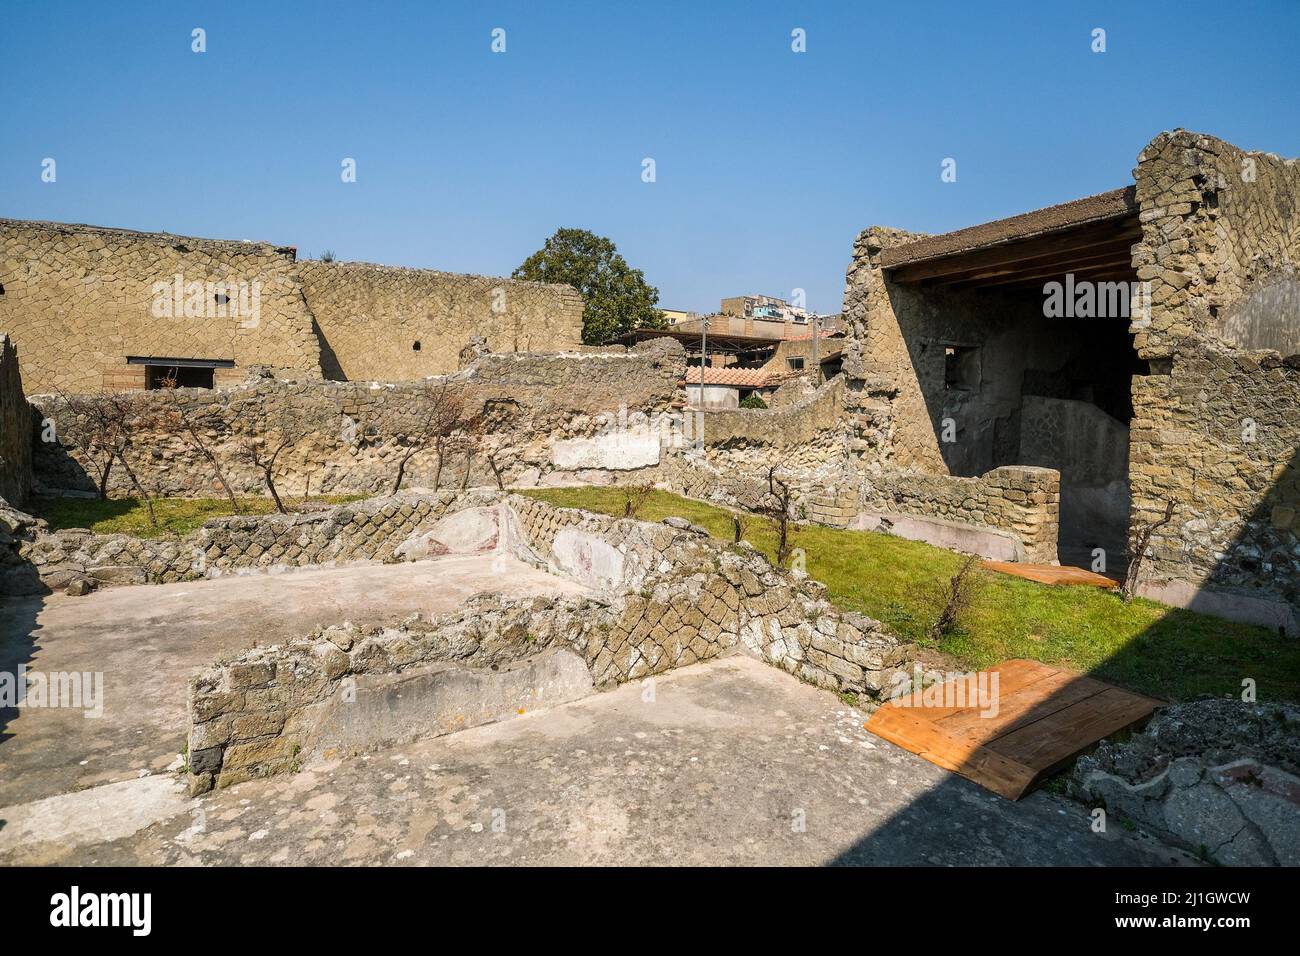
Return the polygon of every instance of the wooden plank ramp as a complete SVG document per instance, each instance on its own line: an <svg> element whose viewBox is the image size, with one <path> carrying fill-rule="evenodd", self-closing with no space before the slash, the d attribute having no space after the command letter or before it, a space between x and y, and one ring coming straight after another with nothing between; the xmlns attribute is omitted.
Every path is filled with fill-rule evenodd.
<svg viewBox="0 0 1300 956"><path fill-rule="evenodd" d="M1057 585L1068 584L1093 586L1103 588L1119 588L1119 582L1107 576L1080 567L986 560L981 562L981 567L1045 584Z"/></svg>
<svg viewBox="0 0 1300 956"><path fill-rule="evenodd" d="M985 671L953 679L924 691L881 705L864 726L878 736L1009 799L1019 799L1033 787L1105 737L1145 722L1161 702L1065 669L1030 660L1009 660Z"/></svg>

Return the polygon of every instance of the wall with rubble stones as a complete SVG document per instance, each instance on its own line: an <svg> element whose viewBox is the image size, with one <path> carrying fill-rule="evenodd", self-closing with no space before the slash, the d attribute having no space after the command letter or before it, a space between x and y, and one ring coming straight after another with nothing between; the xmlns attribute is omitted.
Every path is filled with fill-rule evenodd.
<svg viewBox="0 0 1300 956"><path fill-rule="evenodd" d="M1135 418L1129 442L1134 525L1155 522L1174 501L1174 519L1153 534L1142 591L1163 600L1295 629L1300 627L1300 479L1296 459L1300 438L1300 319L1295 307L1296 267L1300 260L1300 163L1269 154L1246 152L1212 137L1181 130L1157 136L1141 153L1135 175L1144 239L1133 249L1139 277L1152 283L1150 318L1133 325L1140 354L1152 361L1152 374L1134 380Z"/></svg>
<svg viewBox="0 0 1300 956"><path fill-rule="evenodd" d="M519 603L490 598L447 616L382 628L328 628L303 640L251 651L199 674L191 684L189 757L194 791L291 769L316 746L325 710L337 705L345 681L456 664L471 669L522 662L556 647L574 652L585 661L595 686L606 686L655 674L741 648L820 686L872 695L894 688L906 656L882 625L861 615L840 612L826 600L824 586L774 569L760 553L744 546L726 547L679 518L653 524L558 508L534 499L508 496L498 528L517 522L517 539L502 532L496 544L597 589L594 599L535 599ZM486 514L483 494L449 504L453 520L462 505Z"/></svg>
<svg viewBox="0 0 1300 956"><path fill-rule="evenodd" d="M34 422L32 409L24 395L20 373L18 353L11 339L6 335L0 334L0 499L19 507L25 504L30 493L32 481L32 441Z"/></svg>
<svg viewBox="0 0 1300 956"><path fill-rule="evenodd" d="M1230 699L1212 699L1179 704L1160 711L1142 732L1124 741L1103 741L1095 752L1078 759L1069 784L1072 796L1105 810L1109 827L1125 822L1214 864L1230 866L1300 866L1300 707L1282 703L1247 703Z"/></svg>
<svg viewBox="0 0 1300 956"><path fill-rule="evenodd" d="M481 416L482 428L469 439L450 442L440 463L436 448L419 449L406 465L404 487L454 487L503 483L528 486L554 481L609 481L620 463L599 447L591 460L564 467L555 450L569 442L597 438L616 444L630 416L670 408L679 398L678 384L685 361L680 346L662 339L625 352L483 355L456 375L420 382L376 383L288 381L256 377L235 388L218 390L188 389L143 392L132 397L144 425L134 437L129 459L145 488L160 496L220 496L222 492L214 467L199 443L212 453L237 495L266 495L260 472L239 453L243 444L257 436L294 438L277 460L276 481L281 494L369 494L389 490L419 425L418 395L442 389L459 398L466 412ZM60 396L37 396L34 403L54 422L55 443L36 443L35 467L38 486L54 491L92 491L95 469L74 441L73 411ZM110 478L110 492L130 494L125 474Z"/></svg>
<svg viewBox="0 0 1300 956"><path fill-rule="evenodd" d="M472 336L482 336L494 352L556 352L580 347L584 304L580 295L569 286L360 263L306 261L298 264L303 293L320 330L327 377L351 380L397 381L455 372L458 354Z"/></svg>
<svg viewBox="0 0 1300 956"><path fill-rule="evenodd" d="M127 356L234 360L239 366L260 365L320 377L320 349L296 271L294 250L259 242L221 241L80 225L0 220L0 325L21 349L23 380L29 394L59 391L71 393L144 386L144 366L127 364ZM184 284L209 282L246 283L246 313L236 292L223 304L204 287L191 298ZM182 284L181 310L177 315L175 296L156 297L155 282L174 286L178 275Z"/></svg>

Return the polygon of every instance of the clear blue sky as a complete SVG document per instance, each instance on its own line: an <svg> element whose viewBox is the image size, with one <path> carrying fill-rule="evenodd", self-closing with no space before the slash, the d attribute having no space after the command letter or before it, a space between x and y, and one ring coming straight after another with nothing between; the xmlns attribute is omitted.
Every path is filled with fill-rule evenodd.
<svg viewBox="0 0 1300 956"><path fill-rule="evenodd" d="M1300 3L1142 2L1100 3L473 3L124 3L3 0L0 17L0 216L80 222L293 245L306 257L331 248L340 258L506 275L560 225L607 234L661 292L661 306L705 310L727 295L806 288L811 309L838 311L853 237L870 223L942 231L1125 185L1139 150L1157 132L1179 126L1215 134L1247 148L1300 156ZM807 53L791 53L790 32L799 26L807 32ZM342 158L357 159L358 182L340 182ZM207 29L207 53L191 53L192 28ZM1107 53L1090 52L1092 28L1107 30ZM944 157L957 159L957 183L939 181ZM492 28L506 29L507 53L490 52ZM44 157L57 160L57 183L39 179ZM644 157L657 161L657 183L640 181Z"/></svg>

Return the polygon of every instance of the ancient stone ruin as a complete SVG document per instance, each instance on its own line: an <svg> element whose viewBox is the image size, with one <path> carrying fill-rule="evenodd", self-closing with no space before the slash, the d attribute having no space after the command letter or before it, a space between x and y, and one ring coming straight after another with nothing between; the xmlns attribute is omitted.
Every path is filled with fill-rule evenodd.
<svg viewBox="0 0 1300 956"><path fill-rule="evenodd" d="M1300 631L1300 319L1298 290L1300 166L1180 129L1157 136L1140 153L1132 182L1110 192L934 237L874 225L857 236L846 278L843 348L827 377L815 366L777 390L769 408L694 408L687 369L708 359L687 335L604 347L581 345L582 299L569 287L358 263L300 261L292 247L0 219L0 595L41 595L474 555L539 569L575 590L541 596L477 595L450 613L396 620L334 623L213 661L189 683L188 780L195 794L389 745L493 722L729 654L746 654L869 707L906 679L913 652L881 623L831 605L821 584L773 564L745 542L721 543L681 518L653 523L556 507L518 491L570 485L653 487L755 514L839 528L882 531L1005 562L1086 566L1116 578L1132 568L1139 595L1294 634ZM1216 862L1295 863L1294 820L1293 711L1201 702L1169 709L1130 744L1109 744L1075 770L1075 791ZM49 527L23 510L33 495L187 498L348 496L282 513L218 517L189 534L146 538Z"/></svg>

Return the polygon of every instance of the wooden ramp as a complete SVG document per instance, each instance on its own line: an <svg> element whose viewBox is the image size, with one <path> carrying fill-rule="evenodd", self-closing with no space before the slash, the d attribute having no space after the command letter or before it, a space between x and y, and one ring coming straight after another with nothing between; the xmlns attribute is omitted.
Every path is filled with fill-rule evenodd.
<svg viewBox="0 0 1300 956"><path fill-rule="evenodd" d="M1088 585L1104 588L1117 588L1120 582L1106 576L1079 567L984 560L980 566L996 571L1042 583L1055 585L1064 584Z"/></svg>
<svg viewBox="0 0 1300 956"><path fill-rule="evenodd" d="M928 688L923 694L892 701L880 707L864 726L873 733L1009 799L1017 800L1042 780L1106 736L1146 721L1160 702L1075 673L1030 660L1010 660L981 673Z"/></svg>

